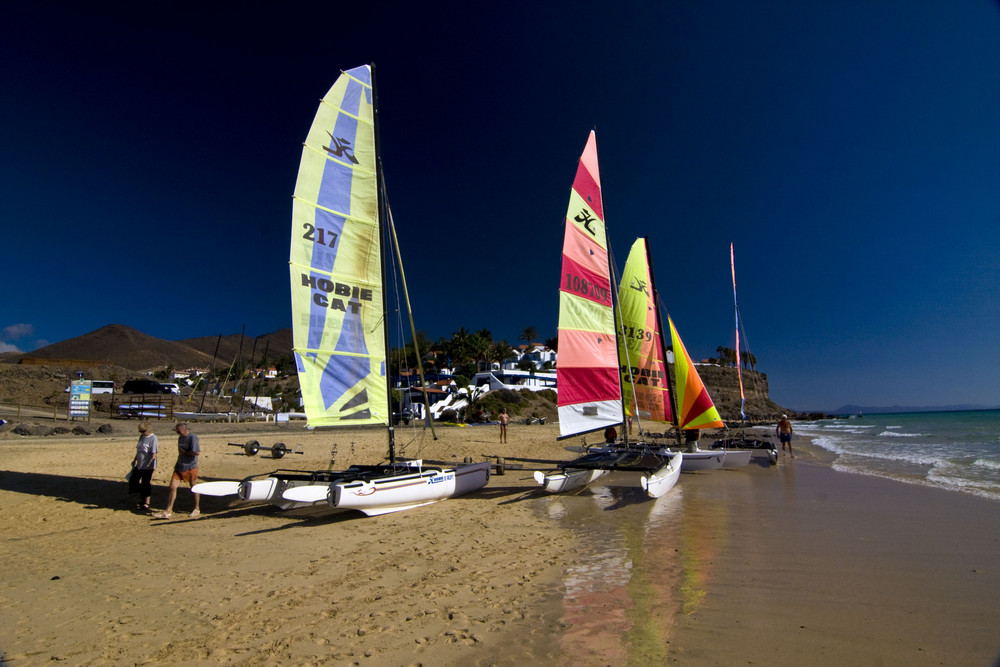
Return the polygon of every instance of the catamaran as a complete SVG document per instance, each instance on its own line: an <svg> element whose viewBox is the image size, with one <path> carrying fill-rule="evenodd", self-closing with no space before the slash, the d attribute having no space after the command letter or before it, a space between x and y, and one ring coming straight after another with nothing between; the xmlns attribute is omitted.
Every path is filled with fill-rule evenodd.
<svg viewBox="0 0 1000 667"><path fill-rule="evenodd" d="M369 465L352 465L343 471L279 472L249 483L247 500L263 500L296 506L325 503L337 510L358 510L370 516L414 508L484 487L489 479L492 464L488 461L453 467L425 466L421 460L397 460L387 367L388 337L388 307L384 283L390 238L395 241L395 230L387 207L377 133L377 100L373 66L367 65L343 72L320 103L303 148L293 201L290 265L293 325L293 348L309 428L387 426L388 462ZM402 275L398 243L395 255Z"/></svg>
<svg viewBox="0 0 1000 667"><path fill-rule="evenodd" d="M669 315L670 345L664 340L658 292L655 285L648 239L640 238L634 242L623 270L619 299L621 323L619 340L620 354L623 360L622 381L630 416L636 420L641 438L650 432L643 423L669 422L676 430L679 446L685 447L682 470L687 472L720 468L725 464L725 452L700 450L697 445L697 435L701 429L720 427L724 425ZM664 454L670 450L643 439L642 446ZM673 374L665 362L664 348L673 358Z"/></svg>
<svg viewBox="0 0 1000 667"><path fill-rule="evenodd" d="M741 338L745 338L738 304L736 282L734 244L730 243L730 260L735 321L735 361L740 392L741 433L739 437L720 439L714 443L713 448L726 450L727 459L731 460L738 452L746 452L745 456L748 460L752 450L767 450L768 460L773 464L777 464L777 452L774 444L769 441L746 437L745 426L747 417L746 412L746 399L743 380L741 352Z"/></svg>
<svg viewBox="0 0 1000 667"><path fill-rule="evenodd" d="M559 360L557 374L560 439L621 426L625 420L612 281L595 134L592 130L579 162L571 193L565 226L560 293L559 333ZM644 448L610 446L599 448L550 472L536 471L533 478L548 492L557 493L583 487L611 471L638 474L641 487L652 497L661 497L676 483L683 455L663 454Z"/></svg>

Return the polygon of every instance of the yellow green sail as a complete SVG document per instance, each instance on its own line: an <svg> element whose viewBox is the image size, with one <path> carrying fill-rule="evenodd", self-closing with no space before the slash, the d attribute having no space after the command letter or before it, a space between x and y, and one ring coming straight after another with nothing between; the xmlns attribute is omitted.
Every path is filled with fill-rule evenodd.
<svg viewBox="0 0 1000 667"><path fill-rule="evenodd" d="M290 250L290 273L294 352L308 426L388 424L390 416L385 369L386 359L373 96L371 68L367 65L343 72L322 100L305 141L294 193Z"/></svg>
<svg viewBox="0 0 1000 667"><path fill-rule="evenodd" d="M655 295L649 267L647 242L644 238L638 238L633 245L622 273L618 299L620 322L618 342L622 390L626 409L630 415L637 416L642 421L672 422L669 387L664 359Z"/></svg>

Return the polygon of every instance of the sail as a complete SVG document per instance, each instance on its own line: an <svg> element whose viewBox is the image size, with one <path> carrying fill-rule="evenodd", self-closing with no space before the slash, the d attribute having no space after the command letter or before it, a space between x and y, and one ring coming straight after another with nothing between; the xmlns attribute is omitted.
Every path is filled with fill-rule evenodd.
<svg viewBox="0 0 1000 667"><path fill-rule="evenodd" d="M557 366L558 408L561 438L622 424L623 414L609 263L595 134L592 130L579 162L566 217L560 288L559 335L559 358Z"/></svg>
<svg viewBox="0 0 1000 667"><path fill-rule="evenodd" d="M680 429L720 428L725 426L676 330L674 323L668 316L674 357L674 372L676 383L675 388L678 412L677 423Z"/></svg>
<svg viewBox="0 0 1000 667"><path fill-rule="evenodd" d="M633 245L622 273L618 302L621 324L618 341L622 388L626 410L630 415L638 415L641 420L672 422L672 413L655 297L649 266L647 245L645 238L639 238Z"/></svg>
<svg viewBox="0 0 1000 667"><path fill-rule="evenodd" d="M388 424L390 415L385 370L385 343L372 80L369 65L343 72L321 102L304 144L294 193L290 253L290 270L294 352L305 409L309 426Z"/></svg>

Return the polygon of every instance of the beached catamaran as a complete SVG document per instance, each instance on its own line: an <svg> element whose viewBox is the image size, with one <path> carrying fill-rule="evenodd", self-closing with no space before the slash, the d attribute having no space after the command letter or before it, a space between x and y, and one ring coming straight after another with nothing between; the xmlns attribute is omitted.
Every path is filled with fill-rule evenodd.
<svg viewBox="0 0 1000 667"><path fill-rule="evenodd" d="M652 269L648 238L639 238L634 242L624 268L619 296L621 327L619 343L622 360L622 378L628 413L637 422L640 438L648 434L650 422L669 422L676 431L680 446L682 433L693 434L681 465L684 471L715 469L724 466L724 453L699 450L695 434L701 429L723 427L723 423L669 316L670 344L665 342L660 312L659 296ZM663 455L668 451L643 439L641 446ZM664 348L673 354L673 374L665 362Z"/></svg>
<svg viewBox="0 0 1000 667"><path fill-rule="evenodd" d="M612 280L599 171L596 136L592 130L579 162L571 193L565 225L560 293L559 334L559 362L557 366L558 406L561 439L619 426L624 423L624 409ZM625 447L599 448L548 473L536 471L533 478L548 491L555 493L582 487L611 471L637 473L648 495L659 498L675 484L682 456L671 458L645 449Z"/></svg>
<svg viewBox="0 0 1000 667"><path fill-rule="evenodd" d="M492 464L484 462L452 467L424 466L421 460L401 461L396 459L388 367L387 297L384 284L390 237L396 238L386 206L377 135L377 108L373 67L365 65L342 73L320 104L304 145L293 201L290 265L293 324L293 349L309 427L353 427L376 425L388 427L388 463L353 465L343 471L280 472L249 484L247 499L296 504L328 503L332 508L375 515L413 508L479 489L487 484Z"/></svg>
<svg viewBox="0 0 1000 667"><path fill-rule="evenodd" d="M744 449L749 450L760 449L767 450L768 458L772 464L777 464L777 453L774 444L770 441L747 437L745 429L747 417L745 410L746 402L742 370L741 339L745 339L738 303L736 281L734 243L730 243L730 262L733 293L735 324L735 360L741 400L740 408L741 420L741 432L739 437L721 439L714 442L713 449L725 449L727 453ZM733 457L727 459L732 461ZM749 453L745 456L749 457Z"/></svg>

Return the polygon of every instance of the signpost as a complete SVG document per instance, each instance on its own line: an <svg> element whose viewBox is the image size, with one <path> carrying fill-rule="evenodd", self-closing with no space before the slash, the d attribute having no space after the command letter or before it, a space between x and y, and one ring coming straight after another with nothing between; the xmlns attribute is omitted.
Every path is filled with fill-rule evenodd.
<svg viewBox="0 0 1000 667"><path fill-rule="evenodd" d="M71 419L78 417L87 418L89 421L92 399L92 382L89 380L74 380L71 384L69 415Z"/></svg>

